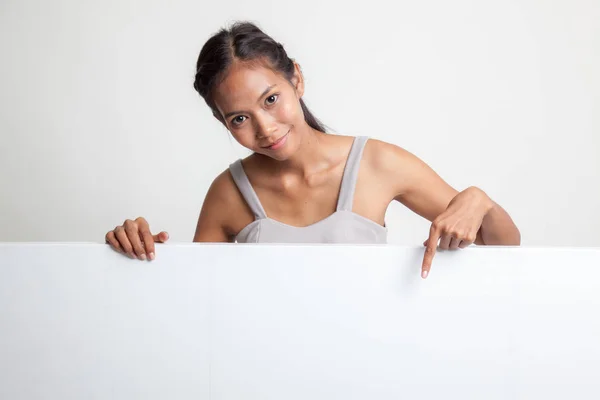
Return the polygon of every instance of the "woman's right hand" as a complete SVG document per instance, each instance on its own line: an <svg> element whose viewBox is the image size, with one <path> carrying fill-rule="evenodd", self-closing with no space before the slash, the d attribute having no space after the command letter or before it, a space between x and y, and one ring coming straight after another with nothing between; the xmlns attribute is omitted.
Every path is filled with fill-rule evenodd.
<svg viewBox="0 0 600 400"><path fill-rule="evenodd" d="M153 260L155 257L155 249L154 242L165 243L169 238L168 232L163 231L155 235L151 234L148 222L143 217L139 217L134 220L127 219L121 226L117 226L114 230L108 232L105 237L106 243L111 245L113 249L132 258L137 258L141 260Z"/></svg>

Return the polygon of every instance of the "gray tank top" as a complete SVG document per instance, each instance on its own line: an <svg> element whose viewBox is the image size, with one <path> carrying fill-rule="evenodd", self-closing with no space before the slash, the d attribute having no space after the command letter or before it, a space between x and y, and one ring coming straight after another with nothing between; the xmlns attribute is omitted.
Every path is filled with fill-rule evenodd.
<svg viewBox="0 0 600 400"><path fill-rule="evenodd" d="M236 242L245 243L345 243L366 244L370 243L383 244L387 243L387 228L367 218L352 212L353 200L358 173L364 147L369 138L361 136L354 139L344 170L336 211L324 219L305 227L298 227L286 224L272 219L267 216L243 169L241 158L230 165L230 171L234 181L255 216L255 221L244 227L236 236Z"/></svg>

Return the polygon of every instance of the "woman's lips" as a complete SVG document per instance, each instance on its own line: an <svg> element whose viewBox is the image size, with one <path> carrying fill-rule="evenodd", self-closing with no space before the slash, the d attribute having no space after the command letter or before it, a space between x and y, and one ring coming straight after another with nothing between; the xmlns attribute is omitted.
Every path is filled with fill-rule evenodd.
<svg viewBox="0 0 600 400"><path fill-rule="evenodd" d="M266 147L266 149L272 150L276 150L280 148L286 143L289 132L284 135L284 136L279 139L274 143L271 145Z"/></svg>

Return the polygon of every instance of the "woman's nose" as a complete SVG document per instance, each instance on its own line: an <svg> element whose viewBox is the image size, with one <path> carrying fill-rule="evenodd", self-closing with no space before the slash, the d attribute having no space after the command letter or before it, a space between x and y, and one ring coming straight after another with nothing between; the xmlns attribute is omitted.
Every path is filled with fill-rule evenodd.
<svg viewBox="0 0 600 400"><path fill-rule="evenodd" d="M256 120L256 138L264 138L272 136L276 132L277 128L274 120L266 116L254 119Z"/></svg>

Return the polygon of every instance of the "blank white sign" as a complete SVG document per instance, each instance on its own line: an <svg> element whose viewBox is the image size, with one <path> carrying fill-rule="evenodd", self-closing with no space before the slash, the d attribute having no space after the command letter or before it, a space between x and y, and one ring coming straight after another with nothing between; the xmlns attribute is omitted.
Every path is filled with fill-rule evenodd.
<svg viewBox="0 0 600 400"><path fill-rule="evenodd" d="M0 398L5 399L319 399L599 399L600 391L600 249L474 247L436 255L430 276L425 280L419 278L423 249L392 246L193 244L158 244L156 261L146 262L128 259L100 244L16 244L0 244Z"/></svg>

